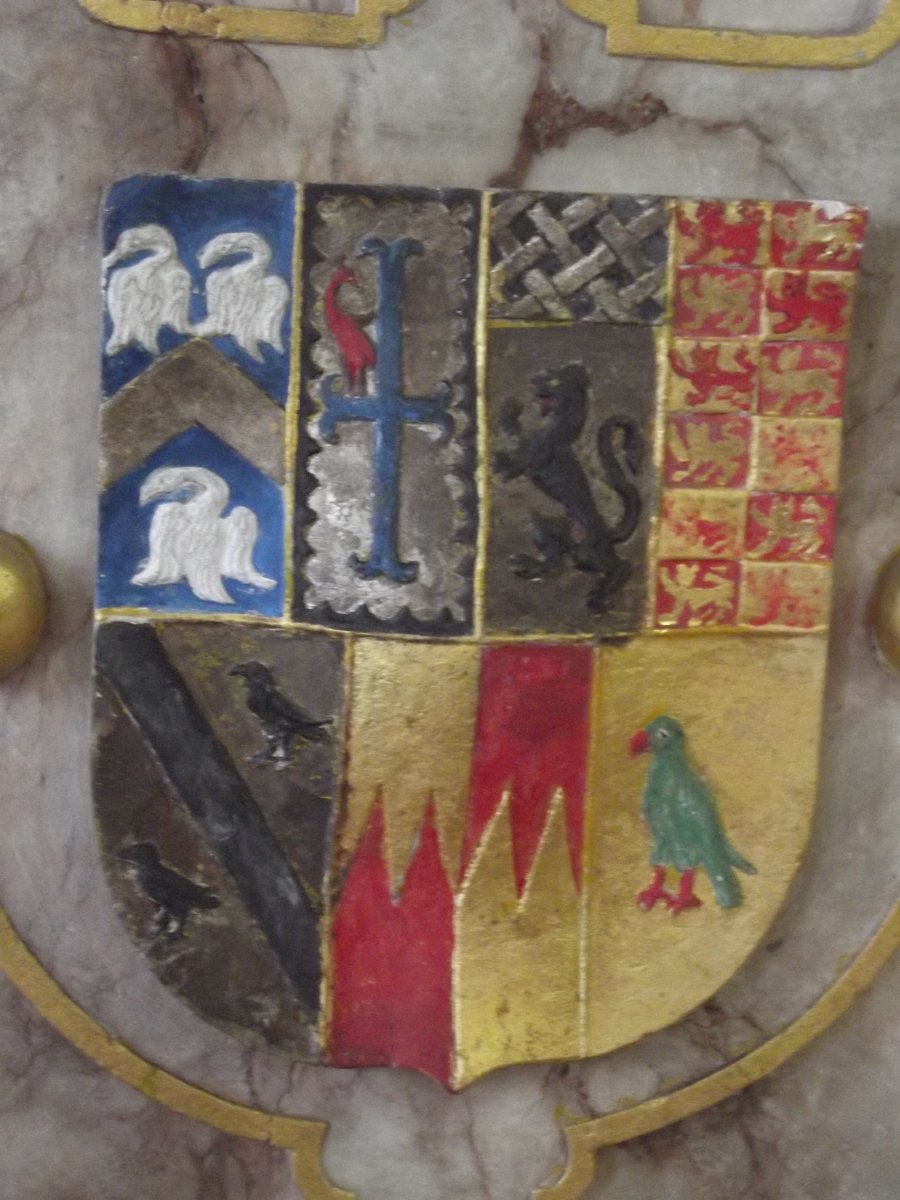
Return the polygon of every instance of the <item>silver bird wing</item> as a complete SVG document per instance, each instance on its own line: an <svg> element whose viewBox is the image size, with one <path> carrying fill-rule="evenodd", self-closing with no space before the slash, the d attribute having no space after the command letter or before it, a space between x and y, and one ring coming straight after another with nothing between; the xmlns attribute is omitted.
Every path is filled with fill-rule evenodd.
<svg viewBox="0 0 900 1200"><path fill-rule="evenodd" d="M182 548L185 530L190 521L184 504L176 501L158 505L152 516L149 533L149 554L130 581L140 586L154 586L175 583L184 578L184 567L182 559Z"/></svg>
<svg viewBox="0 0 900 1200"><path fill-rule="evenodd" d="M256 515L247 507L236 507L230 515L222 520L224 532L224 542L222 558L222 571L225 576L261 588L268 590L276 586L276 581L258 572L253 565L253 552L258 535L258 521Z"/></svg>

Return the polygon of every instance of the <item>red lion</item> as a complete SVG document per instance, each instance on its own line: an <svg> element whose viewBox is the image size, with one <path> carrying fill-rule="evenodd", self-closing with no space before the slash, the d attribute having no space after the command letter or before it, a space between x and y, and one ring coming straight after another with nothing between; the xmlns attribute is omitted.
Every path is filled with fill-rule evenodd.
<svg viewBox="0 0 900 1200"><path fill-rule="evenodd" d="M715 345L706 347L697 345L692 351L689 362L684 354L674 349L670 352L670 364L675 374L689 382L694 390L703 398L712 396L718 389L728 389L739 395L752 394L754 366L746 346L741 346L733 357L738 370L732 370L719 366L719 347Z"/></svg>
<svg viewBox="0 0 900 1200"><path fill-rule="evenodd" d="M694 219L680 212L677 219L679 233L690 243L685 262L717 261L712 255L726 252L727 256L721 260L733 265L752 265L755 261L763 219L762 209L753 203L741 202L732 206L710 201L698 201L696 207ZM728 220L729 210L736 216L737 220Z"/></svg>
<svg viewBox="0 0 900 1200"><path fill-rule="evenodd" d="M786 274L783 278L780 297L770 291L767 299L769 311L783 314L783 319L771 328L774 334L785 334L799 329L807 319L830 333L838 333L843 328L848 297L832 279L821 279L811 285L805 273Z"/></svg>

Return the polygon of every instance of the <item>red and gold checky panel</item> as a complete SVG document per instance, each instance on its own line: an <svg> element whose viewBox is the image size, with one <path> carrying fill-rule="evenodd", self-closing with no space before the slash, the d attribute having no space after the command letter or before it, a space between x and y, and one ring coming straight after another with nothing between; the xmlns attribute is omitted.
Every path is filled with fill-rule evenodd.
<svg viewBox="0 0 900 1200"><path fill-rule="evenodd" d="M665 386L666 412L653 625L659 629L717 627L768 630L815 630L827 626L847 342L866 215L861 208L826 202L734 202L680 201L675 210L674 289Z"/></svg>

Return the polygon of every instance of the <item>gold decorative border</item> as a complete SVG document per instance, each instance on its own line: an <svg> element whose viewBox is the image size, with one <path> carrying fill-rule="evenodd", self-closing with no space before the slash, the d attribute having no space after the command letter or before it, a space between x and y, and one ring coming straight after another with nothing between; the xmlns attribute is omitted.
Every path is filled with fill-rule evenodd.
<svg viewBox="0 0 900 1200"><path fill-rule="evenodd" d="M234 1136L266 1142L291 1152L296 1183L307 1200L356 1200L353 1194L333 1185L325 1175L320 1156L328 1124L314 1119L280 1116L227 1100L173 1076L116 1040L67 995L19 937L4 912L0 908L0 969L48 1022L76 1048L116 1078L176 1112ZM580 1200L595 1176L594 1152L647 1134L713 1106L769 1074L832 1025L869 986L900 944L900 901L848 968L808 1011L761 1046L713 1074L669 1094L597 1118L571 1121L565 1128L570 1160L559 1182L535 1193L535 1200Z"/></svg>
<svg viewBox="0 0 900 1200"><path fill-rule="evenodd" d="M829 35L786 34L648 25L641 21L638 0L562 0L563 4L578 16L607 28L605 52L614 55L707 62L735 66L851 68L869 64L900 41L900 0L886 0L877 18L863 30L853 33Z"/></svg>
<svg viewBox="0 0 900 1200"><path fill-rule="evenodd" d="M339 48L375 45L383 39L386 19L410 11L420 0L357 0L358 12L352 15L292 11L283 9L242 7L235 5L204 5L176 0L78 0L90 15L106 24L135 31L213 38L218 40L300 44Z"/></svg>

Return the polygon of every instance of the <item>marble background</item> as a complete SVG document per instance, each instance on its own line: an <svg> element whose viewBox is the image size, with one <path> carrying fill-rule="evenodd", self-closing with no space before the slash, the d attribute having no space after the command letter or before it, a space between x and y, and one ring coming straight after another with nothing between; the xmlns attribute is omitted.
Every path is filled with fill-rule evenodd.
<svg viewBox="0 0 900 1200"><path fill-rule="evenodd" d="M900 525L900 366L900 98L900 48L866 68L845 72L766 71L606 58L603 35L552 0L429 0L391 27L382 47L357 51L230 45L122 32L92 22L73 0L4 0L0 21L0 399L0 524L32 540L51 580L51 634L32 664L0 688L0 899L19 931L70 994L115 1035L185 1078L240 1101L333 1121L325 1158L330 1177L365 1200L521 1200L559 1174L563 1150L553 1113L599 1114L695 1078L772 1034L809 1005L863 945L897 896L900 837L900 681L880 668L863 624L875 570L897 544ZM853 199L871 206L873 221L858 309L848 415L835 622L820 804L811 849L783 914L763 946L721 994L678 1026L602 1060L570 1068L536 1067L501 1071L454 1098L415 1074L295 1067L237 1044L198 1021L157 983L113 915L97 860L88 787L89 658L94 539L99 322L97 212L109 181L135 172L175 170L207 175L483 186L491 182L566 189ZM778 1073L713 1111L599 1157L593 1200L808 1200L895 1200L900 1188L900 1030L896 1019L900 964L894 963L845 1019ZM0 1200L297 1200L284 1153L228 1137L180 1118L108 1078L65 1043L0 979ZM864 20L876 4L803 1L790 6L812 29ZM736 6L723 0L647 1L647 18L705 23ZM741 6L761 28L785 6L774 0Z"/></svg>

